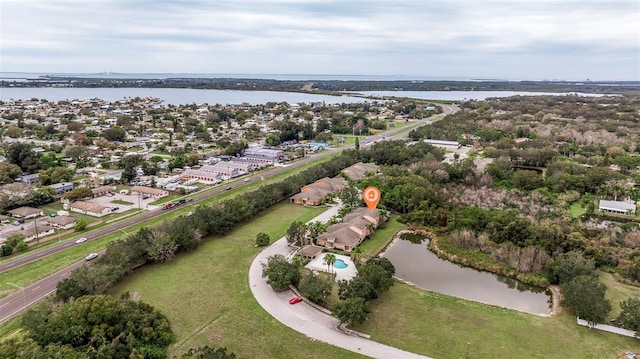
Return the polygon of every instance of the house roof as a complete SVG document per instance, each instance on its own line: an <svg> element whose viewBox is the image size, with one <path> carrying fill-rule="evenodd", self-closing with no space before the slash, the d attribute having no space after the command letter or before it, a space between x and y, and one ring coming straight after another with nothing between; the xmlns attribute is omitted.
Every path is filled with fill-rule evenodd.
<svg viewBox="0 0 640 359"><path fill-rule="evenodd" d="M324 247L313 245L307 245L303 247L298 251L298 255L305 257L314 257L321 252L322 252L323 248Z"/></svg>
<svg viewBox="0 0 640 359"><path fill-rule="evenodd" d="M96 194L108 192L116 189L116 187L114 186L102 186L95 188L91 189L91 190L94 195Z"/></svg>
<svg viewBox="0 0 640 359"><path fill-rule="evenodd" d="M343 173L347 175L351 179L356 181L365 178L368 172L377 173L379 170L379 166L374 163L367 163L359 162L342 170Z"/></svg>
<svg viewBox="0 0 640 359"><path fill-rule="evenodd" d="M619 212L636 211L636 205L630 203L619 201L599 200L599 209Z"/></svg>
<svg viewBox="0 0 640 359"><path fill-rule="evenodd" d="M50 217L45 221L49 223L54 223L62 226L67 225L73 223L75 223L77 219L73 217L64 215L62 216Z"/></svg>
<svg viewBox="0 0 640 359"><path fill-rule="evenodd" d="M39 209L31 207L21 207L11 210L7 211L14 216L24 217L35 214L41 214L44 212L40 209Z"/></svg>
<svg viewBox="0 0 640 359"><path fill-rule="evenodd" d="M332 242L341 244L347 246L353 247L358 244L361 240L361 235L353 228L351 223L341 223L331 226L328 231L319 235L319 239L322 239L328 242Z"/></svg>
<svg viewBox="0 0 640 359"><path fill-rule="evenodd" d="M34 235L39 234L46 233L52 230L54 230L54 228L47 224L42 223L37 225L37 233L36 230L36 226L28 227L30 228L25 229L24 233L25 237L30 237Z"/></svg>
<svg viewBox="0 0 640 359"><path fill-rule="evenodd" d="M77 201L70 204L70 207L94 213L100 213L106 210L111 208L109 207L82 201Z"/></svg>

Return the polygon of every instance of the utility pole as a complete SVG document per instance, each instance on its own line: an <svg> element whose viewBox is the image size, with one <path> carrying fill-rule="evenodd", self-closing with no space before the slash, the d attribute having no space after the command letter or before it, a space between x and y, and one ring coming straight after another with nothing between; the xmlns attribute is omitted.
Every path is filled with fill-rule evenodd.
<svg viewBox="0 0 640 359"><path fill-rule="evenodd" d="M466 359L470 358L469 357L469 350L470 342L467 343L467 348Z"/></svg>

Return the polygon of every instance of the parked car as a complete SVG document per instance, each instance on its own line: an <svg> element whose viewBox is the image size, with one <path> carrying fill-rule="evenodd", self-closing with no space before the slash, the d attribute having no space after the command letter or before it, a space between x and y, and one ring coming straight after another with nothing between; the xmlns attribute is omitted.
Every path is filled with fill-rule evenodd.
<svg viewBox="0 0 640 359"><path fill-rule="evenodd" d="M90 261L98 257L98 254L96 253L92 253L88 255L85 258L86 261Z"/></svg>
<svg viewBox="0 0 640 359"><path fill-rule="evenodd" d="M79 244L84 242L88 240L87 239L86 237L82 237L78 239L74 242L78 244Z"/></svg>
<svg viewBox="0 0 640 359"><path fill-rule="evenodd" d="M290 304L294 304L298 303L302 301L302 298L298 296L296 297L294 297L289 300L289 302Z"/></svg>

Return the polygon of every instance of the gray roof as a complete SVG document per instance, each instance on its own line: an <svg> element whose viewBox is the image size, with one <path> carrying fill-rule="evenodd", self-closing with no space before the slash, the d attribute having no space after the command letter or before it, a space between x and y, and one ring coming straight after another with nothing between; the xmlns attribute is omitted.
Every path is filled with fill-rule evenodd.
<svg viewBox="0 0 640 359"><path fill-rule="evenodd" d="M631 211L635 212L636 209L636 205L630 203L618 201L600 200L599 203L599 209L620 212L624 212Z"/></svg>

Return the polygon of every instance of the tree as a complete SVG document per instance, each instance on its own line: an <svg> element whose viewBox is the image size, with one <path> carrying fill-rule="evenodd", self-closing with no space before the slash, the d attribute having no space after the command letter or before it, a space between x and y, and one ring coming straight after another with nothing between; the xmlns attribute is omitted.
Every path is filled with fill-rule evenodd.
<svg viewBox="0 0 640 359"><path fill-rule="evenodd" d="M367 260L366 263L368 265L375 265L379 266L385 270L391 278L395 273L395 268L394 266L388 258L383 257L379 257L375 256L377 257L372 257Z"/></svg>
<svg viewBox="0 0 640 359"><path fill-rule="evenodd" d="M350 186L340 192L339 197L342 202L346 205L351 207L355 207L359 206L362 201L362 196L356 187Z"/></svg>
<svg viewBox="0 0 640 359"><path fill-rule="evenodd" d="M83 218L81 218L77 220L74 226L75 230L78 231L82 231L86 229L88 224L87 220Z"/></svg>
<svg viewBox="0 0 640 359"><path fill-rule="evenodd" d="M256 235L256 245L259 246L265 246L269 245L270 241L270 239L269 235L263 232L261 232Z"/></svg>
<svg viewBox="0 0 640 359"><path fill-rule="evenodd" d="M622 327L636 332L636 336L640 336L640 299L636 298L630 298L620 303L621 312L617 320Z"/></svg>
<svg viewBox="0 0 640 359"><path fill-rule="evenodd" d="M296 244L302 246L306 239L307 227L303 222L295 221L291 223L291 224L287 231L287 235L286 235L288 243L296 245Z"/></svg>
<svg viewBox="0 0 640 359"><path fill-rule="evenodd" d="M22 143L13 143L6 148L5 153L6 153L7 161L20 167L23 172L31 173L35 173L38 169L38 161L42 154L33 151L34 146L30 144Z"/></svg>
<svg viewBox="0 0 640 359"><path fill-rule="evenodd" d="M64 156L69 157L75 162L82 160L86 160L90 158L91 154L91 152L87 147L83 146L69 146L71 147L66 147L63 152Z"/></svg>
<svg viewBox="0 0 640 359"><path fill-rule="evenodd" d="M599 280L597 276L591 275L580 275L561 285L560 287L564 297L561 304L569 308L577 316L591 323L602 323L611 309L611 306L605 297L606 288Z"/></svg>
<svg viewBox="0 0 640 359"><path fill-rule="evenodd" d="M328 268L328 270L331 274L331 269L336 261L336 256L332 253L326 253L324 257L324 261Z"/></svg>
<svg viewBox="0 0 640 359"><path fill-rule="evenodd" d="M121 142L125 141L126 137L126 133L123 128L117 127L113 127L102 131L101 136L102 137L111 142Z"/></svg>
<svg viewBox="0 0 640 359"><path fill-rule="evenodd" d="M389 289L393 284L393 280L391 274L385 269L381 266L375 264L367 263L359 268L358 277L362 278L371 284L375 292L377 298L383 292Z"/></svg>
<svg viewBox="0 0 640 359"><path fill-rule="evenodd" d="M344 300L350 298L354 298L358 297L366 300L375 299L377 298L377 293L372 283L371 283L366 279L362 276L356 275L357 276L348 281L342 280L338 282L339 286L338 294L340 299Z"/></svg>
<svg viewBox="0 0 640 359"><path fill-rule="evenodd" d="M16 178L20 176L22 172L21 168L17 165L7 162L0 162L0 184L10 183L14 182Z"/></svg>
<svg viewBox="0 0 640 359"><path fill-rule="evenodd" d="M85 353L94 352L98 358L166 358L165 348L173 339L170 323L164 315L148 304L129 300L126 295L119 299L109 296L98 295L81 297L67 303L53 303L39 306L26 312L22 324L27 336L43 348L51 344L58 345L65 345Z"/></svg>
<svg viewBox="0 0 640 359"><path fill-rule="evenodd" d="M93 192L89 188L85 187L78 187L66 193L63 197L65 199L72 201L79 200L77 199L89 198L93 196Z"/></svg>
<svg viewBox="0 0 640 359"><path fill-rule="evenodd" d="M553 283L566 283L570 281L574 278L583 275L595 275L595 263L594 259L585 257L583 253L578 251L571 251L571 252L560 254L553 262L550 267L549 280Z"/></svg>
<svg viewBox="0 0 640 359"><path fill-rule="evenodd" d="M366 321L369 311L366 301L360 297L354 297L341 300L334 304L332 310L335 316L339 319L341 323L346 323L352 325L358 325L363 323Z"/></svg>
<svg viewBox="0 0 640 359"><path fill-rule="evenodd" d="M299 266L294 263L290 263L283 255L276 254L267 258L267 263L263 265L262 277L266 277L268 282L274 289L278 290L283 289L290 285L296 285L299 283L301 276Z"/></svg>
<svg viewBox="0 0 640 359"><path fill-rule="evenodd" d="M302 281L299 287L300 293L306 298L317 304L322 304L331 293L332 288L331 284L328 280L324 280L315 274L311 273Z"/></svg>

